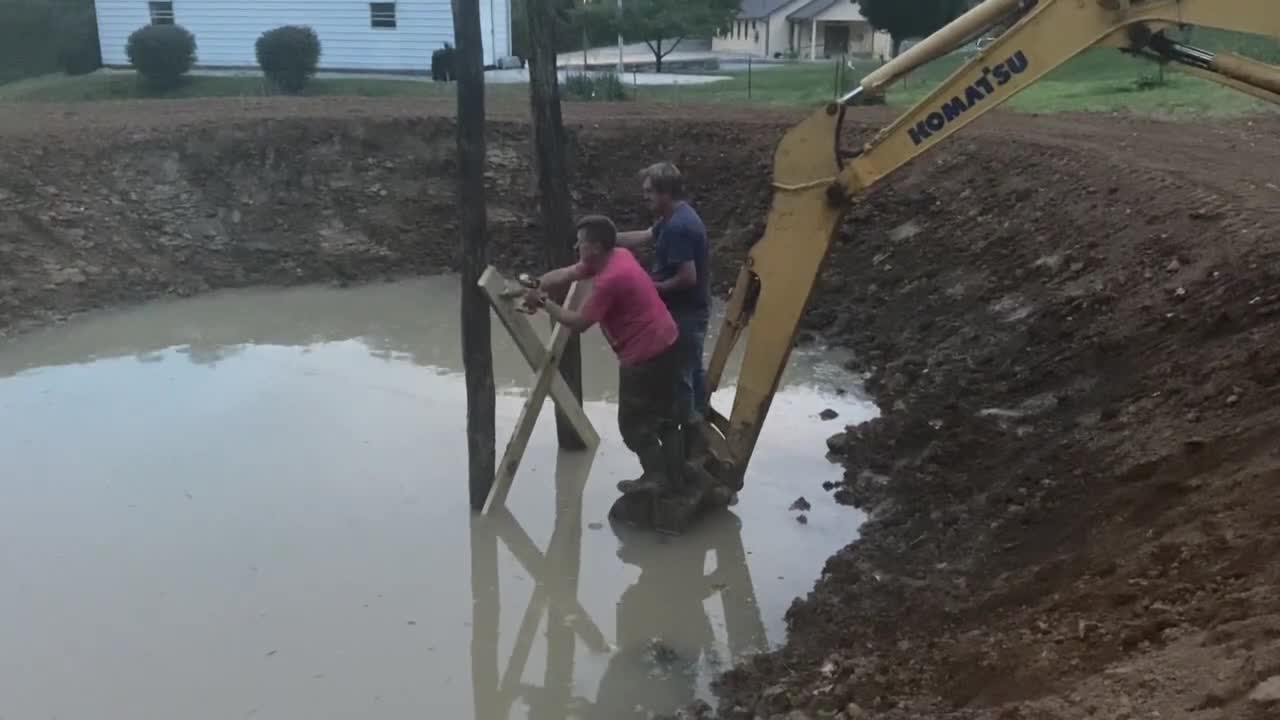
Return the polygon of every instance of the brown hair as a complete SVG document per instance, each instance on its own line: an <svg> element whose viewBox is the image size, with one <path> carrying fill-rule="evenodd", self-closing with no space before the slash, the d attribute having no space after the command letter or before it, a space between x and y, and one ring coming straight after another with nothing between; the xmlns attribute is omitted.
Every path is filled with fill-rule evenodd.
<svg viewBox="0 0 1280 720"><path fill-rule="evenodd" d="M651 165L641 172L641 176L649 181L653 190L677 199L683 195L684 187L684 181L681 172L673 163L665 161Z"/></svg>
<svg viewBox="0 0 1280 720"><path fill-rule="evenodd" d="M615 225L608 217L601 215L591 215L580 218L575 229L584 233L586 241L599 246L605 250L610 250L615 247L617 240L617 230Z"/></svg>

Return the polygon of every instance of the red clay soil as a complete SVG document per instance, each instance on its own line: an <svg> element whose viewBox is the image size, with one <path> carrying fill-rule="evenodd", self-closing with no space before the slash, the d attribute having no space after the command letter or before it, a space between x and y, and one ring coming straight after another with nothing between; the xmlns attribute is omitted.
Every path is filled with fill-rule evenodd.
<svg viewBox="0 0 1280 720"><path fill-rule="evenodd" d="M897 174L851 208L804 326L807 334L852 348L883 415L844 436L847 473L834 495L871 513L860 540L832 557L812 593L791 607L789 644L734 668L719 684L719 717L1054 720L1143 718L1225 720L1279 718L1280 714L1280 489L1280 120L1265 118L1214 125L1165 124L1116 116L1038 118L999 114ZM454 266L453 129L445 106L403 101L225 101L0 108L0 329L10 332L103 305L247 284L361 280L436 271ZM761 230L768 203L770 149L795 115L603 106L570 108L578 208L611 213L625 224L641 221L633 172L656 158L672 158L689 173L695 201L714 232L717 284L722 289ZM497 108L490 144L490 198L495 258L506 267L536 267L541 253L524 120L516 109ZM887 117L879 110L860 116L850 135L864 133Z"/></svg>

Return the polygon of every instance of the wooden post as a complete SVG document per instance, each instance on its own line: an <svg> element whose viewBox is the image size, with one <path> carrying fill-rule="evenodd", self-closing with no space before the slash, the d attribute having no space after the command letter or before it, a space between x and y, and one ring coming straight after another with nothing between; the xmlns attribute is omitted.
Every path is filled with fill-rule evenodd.
<svg viewBox="0 0 1280 720"><path fill-rule="evenodd" d="M550 0L528 0L526 13L529 47L530 102L533 127L533 146L538 182L545 262L549 268L561 267L575 261L572 203L569 187L565 138L558 85L555 27L555 11ZM582 399L582 364L579 338L575 335L569 339L559 369L577 399ZM557 409L556 420L560 448L580 450L585 447L573 431L568 419ZM561 293L552 298L563 305L566 297Z"/></svg>
<svg viewBox="0 0 1280 720"><path fill-rule="evenodd" d="M494 384L489 311L486 296L476 283L488 265L484 174L486 159L484 86L481 29L478 0L452 0L455 41L454 69L457 79L457 141L458 163L457 196L463 245L461 295L462 348L467 390L467 436L470 501L473 510L482 508L495 476L495 435L496 393Z"/></svg>

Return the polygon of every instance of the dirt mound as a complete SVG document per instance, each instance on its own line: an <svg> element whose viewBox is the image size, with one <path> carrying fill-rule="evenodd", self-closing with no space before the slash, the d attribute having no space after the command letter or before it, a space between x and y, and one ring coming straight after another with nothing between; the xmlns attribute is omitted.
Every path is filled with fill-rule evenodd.
<svg viewBox="0 0 1280 720"><path fill-rule="evenodd" d="M898 174L852 208L805 321L807 332L849 345L881 405L882 418L849 431L847 475L836 497L871 511L861 540L830 559L813 592L790 610L790 644L731 671L720 685L724 717L963 718L1264 718L1279 713L1267 679L1280 674L1280 443L1280 323L1280 169L1275 119L1199 127L1114 118L1047 119L997 116ZM111 105L92 116L74 108L14 108L0 119L0 328L9 331L100 305L249 284L363 280L441 270L455 265L452 122L417 103L286 101ZM605 107L573 110L575 194L579 209L612 213L624 226L642 221L633 172L657 157L671 157L689 173L699 207L715 233L717 284L723 287L762 225L769 198L769 153L791 117L721 116L717 122L677 120L667 110ZM517 112L500 109L490 139L489 195L495 259L505 267L537 267L541 253L525 127ZM884 118L877 110L858 116L850 141Z"/></svg>

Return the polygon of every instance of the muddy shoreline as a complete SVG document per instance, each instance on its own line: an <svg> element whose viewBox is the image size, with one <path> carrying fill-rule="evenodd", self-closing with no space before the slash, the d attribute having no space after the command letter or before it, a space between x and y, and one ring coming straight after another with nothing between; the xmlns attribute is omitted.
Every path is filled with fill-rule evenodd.
<svg viewBox="0 0 1280 720"><path fill-rule="evenodd" d="M971 134L908 167L851 209L805 321L805 331L853 349L883 417L848 431L845 481L829 491L871 513L860 541L833 556L811 594L792 605L788 647L736 667L720 683L720 717L969 718L1264 718L1280 710L1254 689L1280 672L1279 457L1274 437L1280 426L1280 292L1280 155L1275 118L1214 125L1170 125L1117 117L1037 118L998 116L981 122ZM437 272L455 267L452 120L419 103L212 102L108 104L93 115L78 107L0 107L0 332L11 335L85 310L221 288L322 282L351 283ZM769 153L792 116L722 112L715 122L671 121L660 110L603 107L571 110L577 207L610 213L625 225L642 220L632 172L655 157L670 157L687 170L700 208L714 233L717 283L723 289L763 224L769 196ZM517 111L498 108L489 141L492 256L504 269L538 267L542 258L526 126ZM871 112L849 129L854 136L876 125Z"/></svg>

